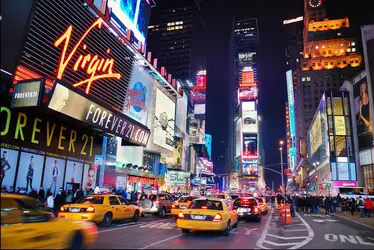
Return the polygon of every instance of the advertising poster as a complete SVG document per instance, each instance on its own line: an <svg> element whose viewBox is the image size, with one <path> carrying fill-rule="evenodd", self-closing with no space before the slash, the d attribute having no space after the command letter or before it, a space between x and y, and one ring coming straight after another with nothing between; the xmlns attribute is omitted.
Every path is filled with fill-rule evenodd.
<svg viewBox="0 0 374 250"><path fill-rule="evenodd" d="M252 66L253 62L253 56L257 53L255 52L249 52L245 53L239 53L238 55L239 65L242 66Z"/></svg>
<svg viewBox="0 0 374 250"><path fill-rule="evenodd" d="M341 180L350 180L349 175L349 167L348 163L337 163L338 173L338 179Z"/></svg>
<svg viewBox="0 0 374 250"><path fill-rule="evenodd" d="M98 168L97 166L93 164L89 164L85 163L84 166L83 179L83 183L82 187L84 191L85 190L94 189L96 185L96 176Z"/></svg>
<svg viewBox="0 0 374 250"><path fill-rule="evenodd" d="M65 160L63 159L56 158L50 157L46 157L45 167L43 181L43 187L46 191L49 188L51 192L55 195L56 195L61 187L64 188L63 183L64 174L65 170Z"/></svg>
<svg viewBox="0 0 374 250"><path fill-rule="evenodd" d="M243 146L242 157L244 161L252 160L256 160L258 159L257 144L257 134L243 134Z"/></svg>
<svg viewBox="0 0 374 250"><path fill-rule="evenodd" d="M258 176L258 164L256 163L246 163L242 164L243 170L242 168L243 172L243 175L256 176Z"/></svg>
<svg viewBox="0 0 374 250"><path fill-rule="evenodd" d="M239 187L239 182L238 173L231 173L230 176L230 184L229 182L230 189L238 189Z"/></svg>
<svg viewBox="0 0 374 250"><path fill-rule="evenodd" d="M180 96L177 100L176 122L176 126L185 134L186 134L187 114L188 100L188 97L185 93L181 99Z"/></svg>
<svg viewBox="0 0 374 250"><path fill-rule="evenodd" d="M175 103L164 94L161 90L157 89L156 96L155 112L154 127L154 135L153 142L158 145L162 147L171 151L173 150L174 140L175 108Z"/></svg>
<svg viewBox="0 0 374 250"><path fill-rule="evenodd" d="M82 183L82 179L83 163L72 161L67 161L67 166L65 178L65 183L71 182L72 183L77 183L81 184Z"/></svg>
<svg viewBox="0 0 374 250"><path fill-rule="evenodd" d="M204 114L206 113L206 105L204 104L195 104L194 107L194 113L195 115Z"/></svg>
<svg viewBox="0 0 374 250"><path fill-rule="evenodd" d="M357 126L358 139L359 149L363 149L372 147L373 141L372 120L370 110L370 105L372 105L372 102L369 97L368 92L367 78L365 77L354 85L355 109L356 118Z"/></svg>
<svg viewBox="0 0 374 250"><path fill-rule="evenodd" d="M258 111L254 111L242 110L243 128L242 127L243 133L257 133L258 131L257 112Z"/></svg>
<svg viewBox="0 0 374 250"><path fill-rule="evenodd" d="M43 168L44 160L44 155L39 155L25 152L21 152L18 173L17 178L16 187L26 188L26 192L30 192L34 187L38 192L40 187Z"/></svg>
<svg viewBox="0 0 374 250"><path fill-rule="evenodd" d="M14 90L11 104L11 108L20 107L34 107L39 105L39 101L42 88L42 83L44 82L40 79L41 80L35 80L29 81L22 83L18 83L14 86Z"/></svg>
<svg viewBox="0 0 374 250"><path fill-rule="evenodd" d="M127 182L126 181L126 176L116 176L116 189L126 189Z"/></svg>
<svg viewBox="0 0 374 250"><path fill-rule="evenodd" d="M197 143L204 144L205 144L205 115L196 115L196 116L199 121L199 142Z"/></svg>
<svg viewBox="0 0 374 250"><path fill-rule="evenodd" d="M17 165L17 161L19 152L14 150L4 148L0 148L1 156L1 180L0 187L4 186L8 188L9 186L13 186L14 183L15 173ZM14 186L13 189L15 189Z"/></svg>
<svg viewBox="0 0 374 250"><path fill-rule="evenodd" d="M152 104L153 94L153 79L140 65L135 65L133 69L129 86L127 92L124 108L124 114L145 125L147 124L148 112L149 109Z"/></svg>
<svg viewBox="0 0 374 250"><path fill-rule="evenodd" d="M319 111L317 115L316 115L315 119L312 123L311 127L308 134L309 138L310 148L310 156L314 156L313 155L318 149L321 146L322 142L322 133L321 118L321 114Z"/></svg>

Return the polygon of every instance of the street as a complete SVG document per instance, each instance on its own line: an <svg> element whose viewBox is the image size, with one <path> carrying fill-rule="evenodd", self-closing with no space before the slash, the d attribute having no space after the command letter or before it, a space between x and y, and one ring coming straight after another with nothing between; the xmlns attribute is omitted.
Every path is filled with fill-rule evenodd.
<svg viewBox="0 0 374 250"><path fill-rule="evenodd" d="M150 215L141 218L139 222L135 223L131 222L122 222L114 223L110 228L99 228L98 240L91 248L98 249L102 248L125 249L216 249L220 248L233 249L313 249L353 249L372 249L374 246L374 229L366 227L335 216L327 216L321 213L318 215L313 215L301 212L296 214L291 223L286 225L282 224L278 209L269 210L269 215L264 215L260 223L253 221L240 221L238 228L232 230L230 236L226 237L214 232L193 232L187 235L183 234L176 226L175 219L169 216L165 218L160 218Z"/></svg>

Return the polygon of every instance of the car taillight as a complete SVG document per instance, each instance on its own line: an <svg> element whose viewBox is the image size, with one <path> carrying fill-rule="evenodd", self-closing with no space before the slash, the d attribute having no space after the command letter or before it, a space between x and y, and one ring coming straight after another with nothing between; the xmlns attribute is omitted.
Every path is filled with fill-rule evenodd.
<svg viewBox="0 0 374 250"><path fill-rule="evenodd" d="M175 208L176 207L175 204L172 204L172 208Z"/></svg>
<svg viewBox="0 0 374 250"><path fill-rule="evenodd" d="M216 214L213 220L214 221L222 221L222 215L218 213L219 214Z"/></svg>
<svg viewBox="0 0 374 250"><path fill-rule="evenodd" d="M255 213L258 213L259 209L258 211L258 207L255 207L254 210Z"/></svg>
<svg viewBox="0 0 374 250"><path fill-rule="evenodd" d="M156 204L159 205L160 204L160 200L156 200Z"/></svg>
<svg viewBox="0 0 374 250"><path fill-rule="evenodd" d="M138 200L137 199L136 204L139 204L140 200Z"/></svg>
<svg viewBox="0 0 374 250"><path fill-rule="evenodd" d="M178 219L184 219L184 215L181 211L178 215Z"/></svg>
<svg viewBox="0 0 374 250"><path fill-rule="evenodd" d="M64 212L65 210L64 206L63 208L62 206L60 209L61 212Z"/></svg>
<svg viewBox="0 0 374 250"><path fill-rule="evenodd" d="M93 212L91 213L95 212L95 208L93 207L88 207L86 210L86 212Z"/></svg>
<svg viewBox="0 0 374 250"><path fill-rule="evenodd" d="M203 209L207 209L209 207L205 206L200 207Z"/></svg>

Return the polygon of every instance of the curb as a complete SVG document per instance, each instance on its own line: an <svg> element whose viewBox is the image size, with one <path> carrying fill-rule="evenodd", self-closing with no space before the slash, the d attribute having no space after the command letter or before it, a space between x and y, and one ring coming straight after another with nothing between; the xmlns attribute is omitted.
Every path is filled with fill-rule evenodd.
<svg viewBox="0 0 374 250"><path fill-rule="evenodd" d="M370 229L374 230L374 227L361 222L356 221L348 218L347 217L335 214L332 215L334 216L345 219L349 221L365 227Z"/></svg>

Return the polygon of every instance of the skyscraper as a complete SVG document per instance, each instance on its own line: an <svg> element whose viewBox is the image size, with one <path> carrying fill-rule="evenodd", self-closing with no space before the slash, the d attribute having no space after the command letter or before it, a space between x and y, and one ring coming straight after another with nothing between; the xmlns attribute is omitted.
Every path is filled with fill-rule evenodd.
<svg viewBox="0 0 374 250"><path fill-rule="evenodd" d="M152 58L158 58L158 67L165 67L166 72L172 74L172 78L181 81L183 86L189 85L191 87L198 71L206 68L206 30L205 25L202 19L199 2L194 0L183 0L179 1L161 1L157 2L157 6L152 9L149 27L147 51L152 52Z"/></svg>
<svg viewBox="0 0 374 250"><path fill-rule="evenodd" d="M353 36L348 17L332 20L328 19L326 13L326 5L324 0L320 0L312 1L304 0L304 27L303 38L304 42L303 57L301 60L300 71L298 71L298 82L295 91L295 108L296 140L305 140L307 130L313 118L316 109L325 90L338 90L345 79L352 77L359 72L362 60L357 43L357 39ZM299 152L297 153L297 162L300 162L301 158Z"/></svg>
<svg viewBox="0 0 374 250"><path fill-rule="evenodd" d="M258 66L259 38L257 19L251 18L242 20L234 21L233 29L232 46L234 60L233 81L235 92L234 98L231 102L233 106L233 111L230 115L230 121L233 123L231 127L234 131L232 140L235 146L231 148L234 161L232 168L231 175L239 175L239 185L234 185L245 191L249 191L251 188L258 187L259 174L265 171L259 171L260 152L259 147L263 143L260 143L259 129L258 110L257 106L258 102ZM264 185L263 180L260 185Z"/></svg>

